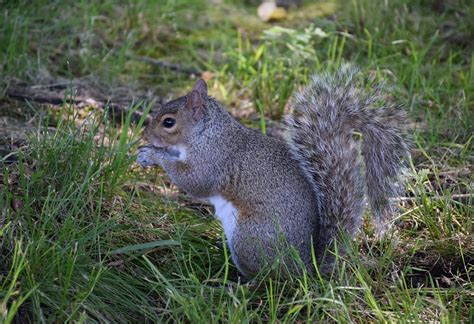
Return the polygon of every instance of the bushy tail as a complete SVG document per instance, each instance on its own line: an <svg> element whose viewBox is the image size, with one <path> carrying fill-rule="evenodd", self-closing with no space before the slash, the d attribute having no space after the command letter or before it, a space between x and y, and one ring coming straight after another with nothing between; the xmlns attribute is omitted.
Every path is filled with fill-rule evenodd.
<svg viewBox="0 0 474 324"><path fill-rule="evenodd" d="M286 119L287 134L292 153L316 189L321 208L319 232L316 236L320 243L326 245L333 241L338 229L342 229L352 235L360 228L364 206L364 192L366 192L373 215L380 228L394 211L389 199L397 194L397 179L400 173L402 159L408 156L408 148L403 129L405 122L405 114L401 107L385 102L382 86L372 87L370 91L365 91L366 84L357 78L357 70L346 65L334 74L326 74L314 77L311 84L304 90L295 96L291 112Z"/></svg>

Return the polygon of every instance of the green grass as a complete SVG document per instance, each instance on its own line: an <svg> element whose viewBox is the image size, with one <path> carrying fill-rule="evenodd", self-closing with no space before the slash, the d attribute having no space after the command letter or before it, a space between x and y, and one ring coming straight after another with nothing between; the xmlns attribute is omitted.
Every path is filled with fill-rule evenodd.
<svg viewBox="0 0 474 324"><path fill-rule="evenodd" d="M27 145L10 145L15 162L2 158L0 205L0 322L135 322L140 321L195 322L281 322L304 321L372 322L415 321L468 322L474 320L473 250L473 107L474 67L472 46L474 6L467 1L388 1L306 2L303 8L294 10L280 28L257 21L254 8L246 2L222 1L217 5L208 1L174 0L127 3L110 0L99 2L32 1L0 2L0 115L35 125ZM407 188L393 232L382 240L375 239L369 224L354 242L347 242L347 255L338 257L336 271L326 276L304 274L287 280L273 280L262 274L254 285L239 283L238 274L222 241L222 229L206 209L181 196L159 169L143 171L133 162L141 127L125 117L117 126L98 111L83 117L84 110L65 104L58 110L45 105L15 102L6 95L7 89L20 80L35 86L57 79L94 81L110 91L126 86L133 93L151 92L165 100L185 92L194 81L188 75L158 68L137 58L147 56L214 73L209 83L210 93L226 104L234 114L253 127L270 130L283 113L293 91L305 84L312 73L330 70L347 61L357 64L367 76L390 83L392 98L404 104L413 122L413 162Z"/></svg>

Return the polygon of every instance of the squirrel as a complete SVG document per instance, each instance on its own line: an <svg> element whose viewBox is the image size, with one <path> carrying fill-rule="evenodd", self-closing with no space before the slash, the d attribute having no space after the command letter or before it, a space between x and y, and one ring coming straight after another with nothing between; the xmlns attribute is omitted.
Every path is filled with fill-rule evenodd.
<svg viewBox="0 0 474 324"><path fill-rule="evenodd" d="M144 131L144 138L149 144L139 148L137 160L143 167L160 165L176 186L195 198L208 199L214 207L217 218L221 221L234 264L244 277L251 278L278 258L282 246L298 252L299 258L290 253L282 259L291 273L299 270L302 264L307 269L314 269L314 258L320 269L330 269L332 262L328 252L334 246L341 231L352 238L361 226L366 195L373 215L378 224L386 224L395 210L390 198L397 193L404 158L409 157L409 146L404 126L405 114L401 106L386 101L382 85L375 86L367 93L365 84L359 82L358 70L348 65L343 65L338 71L314 76L311 83L302 91L294 95L290 109L284 120L285 134L284 139L273 138L244 126L231 116L220 102L209 96L206 83L199 79L189 93L162 106Z"/></svg>

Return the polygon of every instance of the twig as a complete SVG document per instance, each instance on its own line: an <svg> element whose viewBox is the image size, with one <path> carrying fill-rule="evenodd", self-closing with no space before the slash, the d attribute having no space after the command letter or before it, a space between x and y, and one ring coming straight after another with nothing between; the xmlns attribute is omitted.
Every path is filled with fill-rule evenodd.
<svg viewBox="0 0 474 324"><path fill-rule="evenodd" d="M449 196L442 196L438 195L434 196L430 196L429 199L436 200L442 200L447 198L451 198L453 200L461 202L468 202L470 197L472 199L474 198L474 194L453 194ZM393 201L398 202L412 202L417 200L417 197L398 197L396 198L392 198Z"/></svg>
<svg viewBox="0 0 474 324"><path fill-rule="evenodd" d="M91 105L103 109L108 109L109 117L113 118L119 116L125 116L131 104L120 104L109 102L105 102L88 97L67 95L63 96L56 94L38 92L32 91L27 88L16 88L10 87L6 93L9 98L21 101L30 101L38 103L44 103L58 106L65 103L77 105ZM142 117L143 113L139 111L134 111L131 119L136 122Z"/></svg>
<svg viewBox="0 0 474 324"><path fill-rule="evenodd" d="M8 97L18 100L23 101L31 101L39 103L48 103L54 105L60 105L64 103L64 102L78 104L83 101L78 98L73 98L69 97L64 98L59 96L52 96L54 95L49 96L42 94L29 92L25 89L13 88L9 88L6 93Z"/></svg>

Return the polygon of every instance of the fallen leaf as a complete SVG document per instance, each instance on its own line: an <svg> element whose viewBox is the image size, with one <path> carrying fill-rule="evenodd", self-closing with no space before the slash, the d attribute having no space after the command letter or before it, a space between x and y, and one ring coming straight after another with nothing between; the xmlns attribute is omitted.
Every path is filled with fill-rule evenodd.
<svg viewBox="0 0 474 324"><path fill-rule="evenodd" d="M258 7L258 11L257 12L259 17L262 21L266 22L285 19L287 16L287 10L281 7L277 7L276 3L272 2L264 2Z"/></svg>

